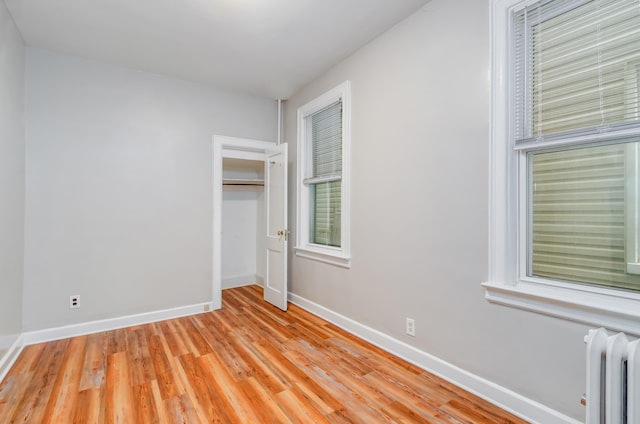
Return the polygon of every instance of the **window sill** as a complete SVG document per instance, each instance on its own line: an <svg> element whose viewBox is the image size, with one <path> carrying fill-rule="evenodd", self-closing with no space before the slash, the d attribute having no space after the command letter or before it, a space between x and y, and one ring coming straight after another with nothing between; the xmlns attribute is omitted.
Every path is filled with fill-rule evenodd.
<svg viewBox="0 0 640 424"><path fill-rule="evenodd" d="M565 319L576 322L597 326L603 326L611 330L623 331L640 337L640 296L632 293L603 289L585 290L566 287L548 286L533 283L521 282L516 285L509 285L487 282L482 284L486 291L485 297L489 302Z"/></svg>
<svg viewBox="0 0 640 424"><path fill-rule="evenodd" d="M344 256L330 252L321 251L308 247L296 247L294 248L296 256L304 258L310 259L329 264L345 268L351 268L351 258L347 256Z"/></svg>

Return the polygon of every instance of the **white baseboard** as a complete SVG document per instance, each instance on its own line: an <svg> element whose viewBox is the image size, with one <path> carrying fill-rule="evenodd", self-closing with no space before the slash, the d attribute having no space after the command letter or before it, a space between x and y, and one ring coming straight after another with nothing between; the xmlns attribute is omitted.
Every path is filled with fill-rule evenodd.
<svg viewBox="0 0 640 424"><path fill-rule="evenodd" d="M22 335L24 345L28 345L55 340L57 340L84 335L128 327L143 324L191 315L202 313L213 309L213 302L207 302L198 304L138 314L76 324L65 326L27 332Z"/></svg>
<svg viewBox="0 0 640 424"><path fill-rule="evenodd" d="M15 335L15 336L2 337L2 346L0 346L0 349L8 348L4 355L0 356L0 383L3 380L21 352L24 346L23 337L22 335Z"/></svg>
<svg viewBox="0 0 640 424"><path fill-rule="evenodd" d="M559 412L515 392L440 359L370 327L362 324L293 293L289 293L289 301L294 304L379 347L462 388L531 423L548 424L580 424L580 422Z"/></svg>
<svg viewBox="0 0 640 424"><path fill-rule="evenodd" d="M250 274L246 275L227 277L222 276L222 289L227 289L246 286L253 285L262 285L264 280L262 276L258 274Z"/></svg>

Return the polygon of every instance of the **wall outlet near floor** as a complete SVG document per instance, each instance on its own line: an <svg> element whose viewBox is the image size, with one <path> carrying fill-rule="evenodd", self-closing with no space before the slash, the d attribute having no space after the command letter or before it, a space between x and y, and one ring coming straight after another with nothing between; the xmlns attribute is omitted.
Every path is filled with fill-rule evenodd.
<svg viewBox="0 0 640 424"><path fill-rule="evenodd" d="M410 335L411 336L415 336L415 323L414 319L410 318L406 318L406 334Z"/></svg>
<svg viewBox="0 0 640 424"><path fill-rule="evenodd" d="M80 306L80 295L71 295L69 301L69 308L72 309L79 308Z"/></svg>

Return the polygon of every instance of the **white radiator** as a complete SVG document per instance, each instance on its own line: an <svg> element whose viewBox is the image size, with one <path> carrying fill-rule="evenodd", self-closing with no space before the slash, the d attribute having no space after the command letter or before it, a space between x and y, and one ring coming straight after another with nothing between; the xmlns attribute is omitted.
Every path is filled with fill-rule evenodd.
<svg viewBox="0 0 640 424"><path fill-rule="evenodd" d="M586 403L586 424L640 424L640 340L629 341L624 333L609 336L605 329L601 328L596 330L589 330L589 334L584 338L587 346Z"/></svg>

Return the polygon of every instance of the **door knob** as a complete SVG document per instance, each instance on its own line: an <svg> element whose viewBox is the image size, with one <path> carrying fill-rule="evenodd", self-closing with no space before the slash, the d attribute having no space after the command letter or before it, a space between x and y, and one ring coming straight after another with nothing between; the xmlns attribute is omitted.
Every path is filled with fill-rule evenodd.
<svg viewBox="0 0 640 424"><path fill-rule="evenodd" d="M284 230L278 230L277 233L278 236L284 236L285 238L285 242L288 238L289 233L290 235L290 231L286 229Z"/></svg>

